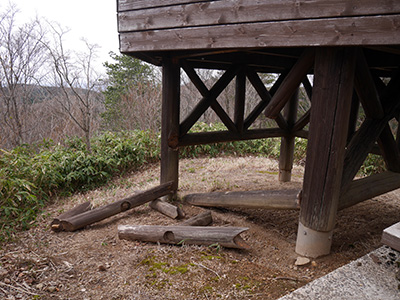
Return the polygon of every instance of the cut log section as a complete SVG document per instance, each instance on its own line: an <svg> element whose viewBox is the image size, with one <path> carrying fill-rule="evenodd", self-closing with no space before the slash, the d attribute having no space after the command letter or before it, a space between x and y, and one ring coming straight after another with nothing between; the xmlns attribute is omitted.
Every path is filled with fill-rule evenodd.
<svg viewBox="0 0 400 300"><path fill-rule="evenodd" d="M63 229L61 225L62 221L64 221L67 219L85 212L91 210L92 208L90 201L83 203L62 214L53 220L50 225L52 230L55 231L62 231Z"/></svg>
<svg viewBox="0 0 400 300"><path fill-rule="evenodd" d="M187 203L198 206L211 207L240 208L253 208L276 209L299 209L298 190L273 190L271 191L257 191L235 192L220 192L197 194L189 194L184 199Z"/></svg>
<svg viewBox="0 0 400 300"><path fill-rule="evenodd" d="M124 211L128 210L146 203L156 199L162 196L167 195L173 193L173 181L163 184L143 192L138 193L123 199L107 205L67 218L61 221L60 226L63 230L70 231L74 231L117 214Z"/></svg>
<svg viewBox="0 0 400 300"><path fill-rule="evenodd" d="M160 199L157 199L150 202L149 206L153 209L173 219L179 219L184 218L185 215L182 209L167 202Z"/></svg>
<svg viewBox="0 0 400 300"><path fill-rule="evenodd" d="M203 213L193 217L181 223L181 226L207 226L213 223L213 220L212 215L210 211L207 211Z"/></svg>
<svg viewBox="0 0 400 300"><path fill-rule="evenodd" d="M249 249L250 247L240 236L240 234L249 228L235 227L214 227L192 226L161 226L139 225L136 226L118 225L118 235L120 239L133 240L148 242L174 244L179 244L183 243L188 244L204 245L209 246L215 244L228 248Z"/></svg>

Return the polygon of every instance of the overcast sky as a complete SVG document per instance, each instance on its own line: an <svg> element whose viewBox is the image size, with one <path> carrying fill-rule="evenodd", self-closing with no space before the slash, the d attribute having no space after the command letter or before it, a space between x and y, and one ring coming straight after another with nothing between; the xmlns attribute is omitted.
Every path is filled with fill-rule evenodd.
<svg viewBox="0 0 400 300"><path fill-rule="evenodd" d="M109 52L112 51L119 54L119 50L116 13L116 0L70 0L66 1L54 0L11 0L12 3L16 4L20 12L16 18L21 22L28 21L36 16L45 18L50 21L55 21L65 28L69 29L65 43L67 48L83 51L85 48L81 38L85 38L90 44L96 44L101 47L98 52L97 64L99 71L103 72L102 63L106 61L110 61ZM0 10L4 10L8 4L8 0L1 0L0 5Z"/></svg>

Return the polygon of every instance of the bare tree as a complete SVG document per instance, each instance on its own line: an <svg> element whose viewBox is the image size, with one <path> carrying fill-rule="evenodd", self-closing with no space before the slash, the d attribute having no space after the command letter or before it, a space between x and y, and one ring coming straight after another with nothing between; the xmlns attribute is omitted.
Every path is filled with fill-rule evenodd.
<svg viewBox="0 0 400 300"><path fill-rule="evenodd" d="M27 125L27 116L34 113L28 108L36 101L34 85L40 80L42 69L45 59L44 45L46 44L45 37L45 32L42 28L38 20L31 21L19 26L16 23L16 16L18 11L15 6L10 5L0 17L0 123L1 136L0 145L7 147L14 147L26 142L28 133L32 131L32 127Z"/></svg>
<svg viewBox="0 0 400 300"><path fill-rule="evenodd" d="M62 107L64 111L77 126L83 131L87 149L91 153L91 146L90 139L93 129L93 124L95 115L94 111L102 101L102 95L101 91L102 83L100 76L93 67L96 56L97 45L93 45L84 40L87 51L80 54L68 51L64 47L64 36L67 32L59 26L51 26L54 39L52 45L47 45L47 47L51 63L52 72L48 82L50 86L60 87L54 97Z"/></svg>

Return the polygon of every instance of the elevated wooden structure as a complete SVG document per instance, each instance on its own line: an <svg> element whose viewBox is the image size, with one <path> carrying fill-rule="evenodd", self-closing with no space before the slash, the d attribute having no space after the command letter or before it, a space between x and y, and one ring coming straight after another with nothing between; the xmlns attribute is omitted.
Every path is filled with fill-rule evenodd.
<svg viewBox="0 0 400 300"><path fill-rule="evenodd" d="M308 138L307 157L300 209L300 221L296 250L300 254L315 257L329 253L337 210L345 205L338 202L351 186L353 194L369 188L371 196L388 190L374 187L375 177L352 185L353 179L368 154L379 146L378 153L383 154L389 173L380 175L379 180L390 180L391 189L400 187L400 178L392 174L400 172L400 133L393 134L388 122L394 118L399 122L400 108L400 1L386 0L272 0L268 1L238 0L201 1L197 0L118 0L118 26L121 52L163 67L161 182L174 181L174 188L178 189L178 148L187 145L275 137L281 137L280 181L288 181L293 160L294 136ZM189 115L180 122L180 74L181 68L203 96ZM187 132L210 106L226 126L227 131L195 134ZM236 85L235 112L231 119L216 99L233 79ZM223 70L223 74L213 87L207 88L196 72L196 68ZM245 101L246 79L250 82L260 97L259 104L245 116ZM312 101L311 110L297 118L298 90L301 83ZM276 128L250 129L256 119L261 113L276 121ZM259 73L278 73L276 82L268 90L260 78ZM360 104L364 110L366 117L361 126L355 127ZM309 131L303 130L309 123ZM308 78L313 75L313 84Z"/></svg>

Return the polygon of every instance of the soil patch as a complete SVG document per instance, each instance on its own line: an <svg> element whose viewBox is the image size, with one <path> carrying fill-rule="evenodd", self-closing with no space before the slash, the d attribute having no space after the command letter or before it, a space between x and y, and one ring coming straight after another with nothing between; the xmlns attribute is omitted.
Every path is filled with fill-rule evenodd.
<svg viewBox="0 0 400 300"><path fill-rule="evenodd" d="M96 206L112 202L140 190L155 186L159 181L159 165L151 165L142 170L115 180L109 185L96 190L55 201L40 217L39 225L28 231L20 233L16 242L3 245L0 251L0 299L7 299L276 299L321 276L379 247L382 230L400 220L400 192L393 192L370 200L339 212L331 254L315 260L303 267L294 264L298 255L294 252L298 221L298 211L269 211L257 209L211 209L215 226L232 226L249 227L248 231L241 235L251 247L249 251L200 246L184 245L176 246L118 240L117 225L177 225L180 221L172 220L144 205L73 233L64 232L54 233L48 227L53 218L75 206L89 200ZM180 163L180 196L190 193L218 191L234 191L301 188L303 168L297 165L293 172L292 182L283 184L277 181L278 167L276 161L258 157L222 157L216 158L182 159ZM205 209L178 202L189 217L201 213Z"/></svg>

